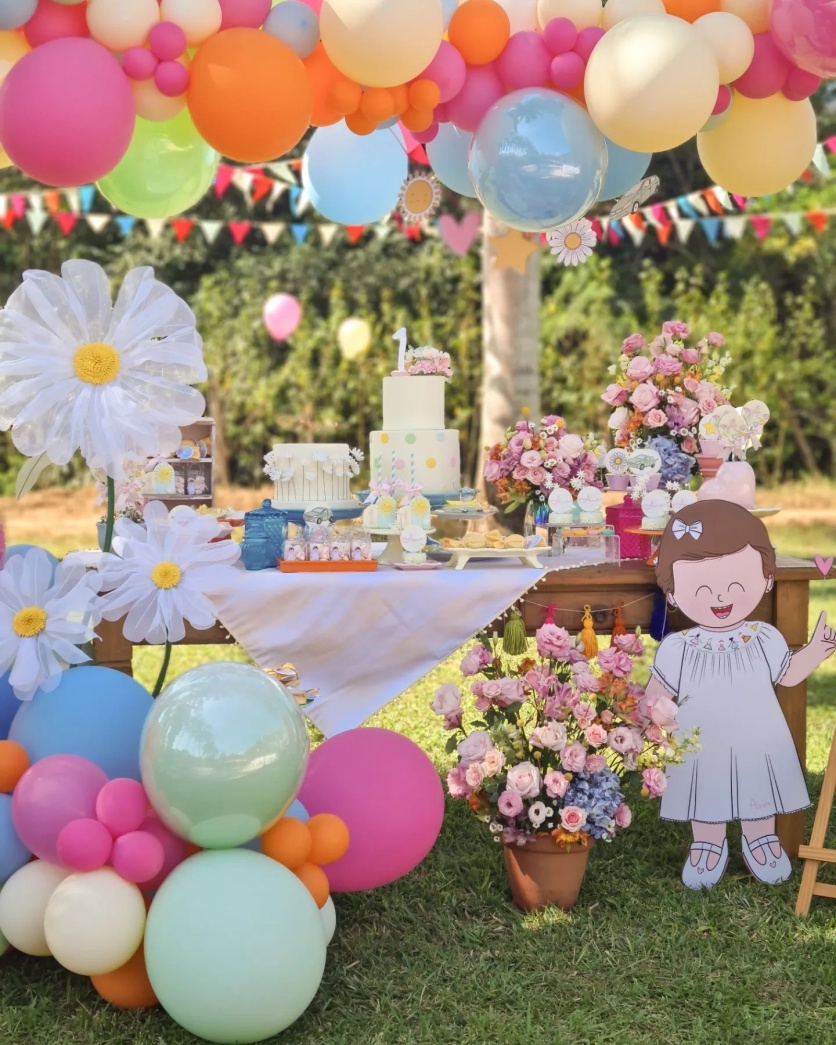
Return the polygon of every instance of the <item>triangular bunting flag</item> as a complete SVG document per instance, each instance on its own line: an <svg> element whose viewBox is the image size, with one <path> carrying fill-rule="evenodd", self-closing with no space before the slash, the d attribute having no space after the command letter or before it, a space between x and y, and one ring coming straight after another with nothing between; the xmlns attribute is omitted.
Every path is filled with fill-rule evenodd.
<svg viewBox="0 0 836 1045"><path fill-rule="evenodd" d="M676 228L677 234L681 243L686 245L692 233L696 223L694 219L689 219L681 218L674 223Z"/></svg>
<svg viewBox="0 0 836 1045"><path fill-rule="evenodd" d="M836 152L836 136L833 136L827 139L826 139L824 143L826 147L831 153Z"/></svg>
<svg viewBox="0 0 836 1045"><path fill-rule="evenodd" d="M68 205L68 209L72 212L78 214L81 209L79 189L71 188L66 190L64 194Z"/></svg>
<svg viewBox="0 0 836 1045"><path fill-rule="evenodd" d="M730 194L724 189L718 186L714 186L713 191L716 197L724 209L728 211L734 211L734 206Z"/></svg>
<svg viewBox="0 0 836 1045"><path fill-rule="evenodd" d="M380 241L384 241L388 238L392 231L392 225L383 223L380 223L374 226L375 237ZM413 238L407 234L406 232L407 238Z"/></svg>
<svg viewBox="0 0 836 1045"><path fill-rule="evenodd" d="M409 158L414 162L422 166L429 166L429 159L424 145L420 143L417 143L408 153Z"/></svg>
<svg viewBox="0 0 836 1045"><path fill-rule="evenodd" d="M259 171L254 174L252 188L252 199L255 204L270 194L274 184L273 180L266 176L263 172Z"/></svg>
<svg viewBox="0 0 836 1045"><path fill-rule="evenodd" d="M166 224L166 219L144 219L151 239L155 240L159 239Z"/></svg>
<svg viewBox="0 0 836 1045"><path fill-rule="evenodd" d="M252 223L245 221L230 221L227 226L235 244L239 246L243 244L252 228Z"/></svg>
<svg viewBox="0 0 836 1045"><path fill-rule="evenodd" d="M118 215L115 220L119 229L123 236L127 237L133 230L136 224L136 218L129 215Z"/></svg>
<svg viewBox="0 0 836 1045"><path fill-rule="evenodd" d="M324 246L329 247L333 241L339 226L332 224L322 224L317 226L321 240Z"/></svg>
<svg viewBox="0 0 836 1045"><path fill-rule="evenodd" d="M267 244L271 246L275 244L285 228L285 223L274 222L262 223L259 227L264 237Z"/></svg>
<svg viewBox="0 0 836 1045"><path fill-rule="evenodd" d="M668 245L673 227L674 227L672 223L668 223L667 225L660 225L656 226L656 232L659 243L664 246Z"/></svg>
<svg viewBox="0 0 836 1045"><path fill-rule="evenodd" d="M295 241L297 245L302 245L305 241L310 231L310 226L303 223L292 223L290 227Z"/></svg>
<svg viewBox="0 0 836 1045"><path fill-rule="evenodd" d="M288 190L288 184L281 182L273 182L268 203L268 206L272 209L276 204Z"/></svg>
<svg viewBox="0 0 836 1045"><path fill-rule="evenodd" d="M44 212L44 201L41 193L32 193L29 197L29 206L31 210L39 212ZM3 198L3 209L5 209L5 198Z"/></svg>
<svg viewBox="0 0 836 1045"><path fill-rule="evenodd" d="M717 244L721 230L721 221L717 218L705 218L700 221L701 228L710 244Z"/></svg>
<svg viewBox="0 0 836 1045"><path fill-rule="evenodd" d="M798 236L801 232L803 217L802 213L794 212L782 213L781 217L785 225L793 236Z"/></svg>
<svg viewBox="0 0 836 1045"><path fill-rule="evenodd" d="M20 194L14 194L10 196L11 206L16 218L23 218L26 207L26 197Z"/></svg>
<svg viewBox="0 0 836 1045"><path fill-rule="evenodd" d="M69 235L73 230L78 220L78 215L66 212L57 212L54 217L65 237Z"/></svg>
<svg viewBox="0 0 836 1045"><path fill-rule="evenodd" d="M741 209L745 209L748 201L747 197L732 193L731 196L734 201Z"/></svg>
<svg viewBox="0 0 836 1045"><path fill-rule="evenodd" d="M591 221L592 230L595 234L598 240L601 241L603 240L604 232L602 224L600 220L594 217Z"/></svg>
<svg viewBox="0 0 836 1045"><path fill-rule="evenodd" d="M676 202L671 202L665 205L665 208L670 219L675 223L679 219L680 215L677 204Z"/></svg>
<svg viewBox="0 0 836 1045"><path fill-rule="evenodd" d="M294 215L298 216L299 212L297 205L302 192L302 190L298 185L290 186L290 210Z"/></svg>
<svg viewBox="0 0 836 1045"><path fill-rule="evenodd" d="M770 230L772 223L772 218L767 215L751 215L750 220L758 240L762 241L766 238Z"/></svg>
<svg viewBox="0 0 836 1045"><path fill-rule="evenodd" d="M49 217L44 210L37 211L33 210L29 210L26 214L26 218L33 235L37 236L44 226Z"/></svg>
<svg viewBox="0 0 836 1045"><path fill-rule="evenodd" d="M350 242L352 245L356 245L362 237L366 226L360 225L358 226L345 226L345 229Z"/></svg>
<svg viewBox="0 0 836 1045"><path fill-rule="evenodd" d="M235 172L233 168L225 164L219 166L215 179L214 186L215 192L218 198L222 198L231 184Z"/></svg>
<svg viewBox="0 0 836 1045"><path fill-rule="evenodd" d="M747 223L747 217L736 215L725 218L723 224L723 232L726 238L738 241L741 239L745 231Z"/></svg>
<svg viewBox="0 0 836 1045"><path fill-rule="evenodd" d="M626 216L623 222L623 228L629 236L634 246L638 247L644 240L646 233L646 225L640 213L636 213L631 215Z"/></svg>
<svg viewBox="0 0 836 1045"><path fill-rule="evenodd" d="M106 214L87 214L86 219L88 225L94 233L99 234L107 227L111 220L111 216Z"/></svg>
<svg viewBox="0 0 836 1045"><path fill-rule="evenodd" d="M310 198L306 190L303 188L297 204L297 215L300 216L306 212L310 206Z"/></svg>
<svg viewBox="0 0 836 1045"><path fill-rule="evenodd" d="M16 220L13 210L10 208L5 211L3 218L3 226L8 230L12 228Z"/></svg>
<svg viewBox="0 0 836 1045"><path fill-rule="evenodd" d="M651 214L654 221L657 225L666 226L671 226L671 221L665 209L662 204L655 204L650 209Z"/></svg>
<svg viewBox="0 0 836 1045"><path fill-rule="evenodd" d="M690 193L687 198L699 216L708 217L710 212L708 207L701 193Z"/></svg>
<svg viewBox="0 0 836 1045"><path fill-rule="evenodd" d="M818 233L822 233L827 225L828 221L828 215L822 211L811 211L806 214L807 219Z"/></svg>
<svg viewBox="0 0 836 1045"><path fill-rule="evenodd" d="M282 181L290 185L294 185L298 184L298 180L293 171L289 163L285 162L277 162L269 165L269 169L273 173Z"/></svg>
<svg viewBox="0 0 836 1045"><path fill-rule="evenodd" d="M712 189L707 189L703 195L709 207L713 213L721 215L724 213L724 209L721 203Z"/></svg>
<svg viewBox="0 0 836 1045"><path fill-rule="evenodd" d="M84 185L79 190L79 195L81 208L84 213L88 213L92 208L95 199L96 191L95 186L91 185Z"/></svg>
<svg viewBox="0 0 836 1045"><path fill-rule="evenodd" d="M830 177L830 166L823 145L818 144L813 156L812 163L820 173L826 177Z"/></svg>
<svg viewBox="0 0 836 1045"><path fill-rule="evenodd" d="M194 221L188 218L182 217L173 219L171 223L177 242L182 243L186 240L194 225Z"/></svg>
<svg viewBox="0 0 836 1045"><path fill-rule="evenodd" d="M696 209L689 199L685 196L679 196L676 201L680 211L687 217L696 219L699 215Z"/></svg>
<svg viewBox="0 0 836 1045"><path fill-rule="evenodd" d="M49 190L43 193L43 198L48 211L51 215L55 215L60 210L60 194L54 190Z"/></svg>
<svg viewBox="0 0 836 1045"><path fill-rule="evenodd" d="M216 220L203 220L199 222L199 226L207 244L211 246L217 238L223 226L223 222Z"/></svg>

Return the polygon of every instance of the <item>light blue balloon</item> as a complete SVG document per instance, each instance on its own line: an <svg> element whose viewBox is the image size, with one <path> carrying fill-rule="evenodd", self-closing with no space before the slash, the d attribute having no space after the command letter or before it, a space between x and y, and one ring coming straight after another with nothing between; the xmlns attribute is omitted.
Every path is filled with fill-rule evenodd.
<svg viewBox="0 0 836 1045"><path fill-rule="evenodd" d="M303 1015L319 988L326 960L326 941L322 917L309 891L293 873L274 860L245 850L201 852L179 865L161 886L151 905L145 929L144 952L149 979L162 1006L171 1018L195 1036L217 1043L250 1043L272 1038Z"/></svg>
<svg viewBox="0 0 836 1045"><path fill-rule="evenodd" d="M4 562L8 562L9 559L15 556L24 556L29 551L39 546L28 544L17 544L8 547L5 552ZM55 571L59 563L59 559L44 549L38 549L44 552L53 568L52 573L52 578L54 581Z"/></svg>
<svg viewBox="0 0 836 1045"><path fill-rule="evenodd" d="M311 137L302 163L302 182L312 204L326 219L345 225L365 225L379 220L395 209L401 187L408 174L408 158L402 135L397 129L377 130L366 136L354 135L342 121L334 125L318 128Z"/></svg>
<svg viewBox="0 0 836 1045"><path fill-rule="evenodd" d="M503 98L490 109L474 136L470 152L469 173L478 197L489 212L512 228L533 232L542 232L562 226L584 215L599 197L606 176L607 156L605 140L583 107L570 98L555 91L540 88L516 91Z"/></svg>
<svg viewBox="0 0 836 1045"><path fill-rule="evenodd" d="M0 678L0 740L7 740L12 721L21 706L21 702L15 695L9 683L9 673L5 673Z"/></svg>
<svg viewBox="0 0 836 1045"><path fill-rule="evenodd" d="M459 0L441 0L443 16L443 25L446 30L455 12L459 5Z"/></svg>
<svg viewBox="0 0 836 1045"><path fill-rule="evenodd" d="M295 818L306 823L310 819L310 815L304 805L297 799L291 803L283 816Z"/></svg>
<svg viewBox="0 0 836 1045"><path fill-rule="evenodd" d="M154 704L150 694L134 679L116 670L99 666L83 666L63 672L57 688L51 692L38 691L32 700L21 704L9 730L9 738L25 747L32 762L57 754L72 754L88 759L100 767L110 778L125 777L139 780L140 739L145 721Z"/></svg>
<svg viewBox="0 0 836 1045"><path fill-rule="evenodd" d="M272 9L263 24L263 29L287 45L303 60L309 56L317 46L320 36L319 17L308 5L298 0L285 0Z"/></svg>
<svg viewBox="0 0 836 1045"><path fill-rule="evenodd" d="M475 198L476 194L468 172L468 153L473 136L471 133L461 130L451 123L440 123L436 138L425 146L434 173L442 184L460 195Z"/></svg>
<svg viewBox="0 0 836 1045"><path fill-rule="evenodd" d="M30 860L31 853L20 839L12 821L12 796L8 794L0 794L0 881L5 881Z"/></svg>
<svg viewBox="0 0 836 1045"><path fill-rule="evenodd" d="M0 5L0 30L12 30L23 26L34 14L38 4L38 0L4 0Z"/></svg>
<svg viewBox="0 0 836 1045"><path fill-rule="evenodd" d="M599 202L616 199L635 186L644 176L652 159L652 154L639 153L624 149L609 139L605 139L608 158L607 173L603 188L599 197Z"/></svg>

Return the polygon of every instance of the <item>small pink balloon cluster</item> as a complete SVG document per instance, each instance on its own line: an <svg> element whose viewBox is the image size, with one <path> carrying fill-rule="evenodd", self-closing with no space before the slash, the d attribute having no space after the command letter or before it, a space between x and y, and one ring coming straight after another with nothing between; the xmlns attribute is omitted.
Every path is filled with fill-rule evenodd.
<svg viewBox="0 0 836 1045"><path fill-rule="evenodd" d="M187 44L186 34L180 26L170 21L163 21L153 26L148 37L148 47L131 47L124 53L122 66L127 76L136 81L153 80L158 91L167 97L177 97L187 90L190 80L188 68L180 60L185 53Z"/></svg>
<svg viewBox="0 0 836 1045"><path fill-rule="evenodd" d="M781 47L772 30L754 34L754 56L747 70L733 85L740 94L751 99L764 99L781 92L791 101L801 101L811 96L823 83L820 77L797 66Z"/></svg>

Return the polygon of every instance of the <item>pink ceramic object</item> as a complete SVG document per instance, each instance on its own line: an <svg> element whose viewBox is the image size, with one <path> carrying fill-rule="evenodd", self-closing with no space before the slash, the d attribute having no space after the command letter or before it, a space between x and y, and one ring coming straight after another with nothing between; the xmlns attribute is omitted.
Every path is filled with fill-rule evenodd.
<svg viewBox="0 0 836 1045"><path fill-rule="evenodd" d="M726 500L750 510L755 507L756 478L752 468L747 462L725 462L719 469L715 477L702 484L698 492L698 500L718 499Z"/></svg>

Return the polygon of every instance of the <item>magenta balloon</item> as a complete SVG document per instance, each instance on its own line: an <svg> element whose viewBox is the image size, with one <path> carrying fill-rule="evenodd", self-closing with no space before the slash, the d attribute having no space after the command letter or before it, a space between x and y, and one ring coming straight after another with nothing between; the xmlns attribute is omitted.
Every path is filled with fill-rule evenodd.
<svg viewBox="0 0 836 1045"><path fill-rule="evenodd" d="M37 761L26 771L15 788L12 803L12 817L14 825L23 844L38 857L52 863L60 863L57 845L58 837L62 829L72 821L82 819L95 819L96 801L98 794L107 781L105 773L90 761L73 755L55 755Z"/></svg>
<svg viewBox="0 0 836 1045"><path fill-rule="evenodd" d="M67 5L55 2L55 0L39 0L38 6L33 16L23 28L24 34L31 47L38 47L50 41L70 37L89 37L89 32L86 19L86 5Z"/></svg>
<svg viewBox="0 0 836 1045"><path fill-rule="evenodd" d="M755 47L754 56L749 67L743 75L733 83L734 88L745 97L752 99L764 99L781 91L792 69L791 63L778 46L770 32L754 35Z"/></svg>
<svg viewBox="0 0 836 1045"><path fill-rule="evenodd" d="M133 47L124 52L122 60L122 66L125 74L134 80L146 80L153 76L159 62L157 58L151 51L144 47Z"/></svg>
<svg viewBox="0 0 836 1045"><path fill-rule="evenodd" d="M95 819L86 818L72 821L62 828L57 839L56 848L60 864L75 871L88 872L98 869L106 865L110 858L113 847L113 838L105 826Z"/></svg>
<svg viewBox="0 0 836 1045"><path fill-rule="evenodd" d="M455 124L459 129L472 132L476 130L487 112L505 93L504 87L493 63L468 67L465 83L458 95L447 103L447 113L449 121Z"/></svg>
<svg viewBox="0 0 836 1045"><path fill-rule="evenodd" d="M578 87L584 80L585 64L582 58L574 52L569 52L553 57L550 68L550 75L552 83L560 90L572 90Z"/></svg>
<svg viewBox="0 0 836 1045"><path fill-rule="evenodd" d="M586 64L594 49L606 33L601 27L588 27L580 31L574 50L582 59Z"/></svg>
<svg viewBox="0 0 836 1045"><path fill-rule="evenodd" d="M722 114L728 110L732 100L732 94L730 88L725 85L721 85L718 90L718 94L712 114L714 116Z"/></svg>
<svg viewBox="0 0 836 1045"><path fill-rule="evenodd" d="M550 52L554 55L571 51L575 48L579 37L578 31L570 19L563 17L550 19L543 31L543 40Z"/></svg>
<svg viewBox="0 0 836 1045"><path fill-rule="evenodd" d="M176 61L166 61L160 62L154 74L155 84L160 93L168 97L177 97L182 94L188 89L190 77L189 72L185 66Z"/></svg>
<svg viewBox="0 0 836 1045"><path fill-rule="evenodd" d="M806 99L816 92L822 83L822 79L816 75L795 67L791 71L783 87L783 94L792 101L800 101Z"/></svg>
<svg viewBox="0 0 836 1045"><path fill-rule="evenodd" d="M425 753L407 737L384 729L357 728L330 738L313 751L298 798L312 816L321 813L334 813L347 823L351 841L346 855L326 868L332 892L356 892L383 886L405 875L422 861L432 849L441 829L444 810L444 794L437 771Z"/></svg>
<svg viewBox="0 0 836 1045"><path fill-rule="evenodd" d="M135 107L130 82L115 57L101 45L89 39L69 38L50 42L32 50L13 66L0 89L0 141L14 164L31 177L50 185L75 186L94 182L103 177L122 159L130 143L135 123Z"/></svg>
<svg viewBox="0 0 836 1045"><path fill-rule="evenodd" d="M149 882L161 873L165 863L165 851L163 845L157 837L147 831L135 831L124 835L114 841L111 862L114 869L123 879L136 884Z"/></svg>
<svg viewBox="0 0 836 1045"><path fill-rule="evenodd" d="M164 861L161 869L156 876L142 884L143 892L151 892L158 889L171 872L190 855L190 848L189 843L172 833L153 812L146 819L141 828L141 832L153 835L162 845L164 856Z"/></svg>
<svg viewBox="0 0 836 1045"><path fill-rule="evenodd" d="M302 314L301 306L294 296L283 293L270 297L263 307L263 320L266 328L273 338L278 341L285 340L298 328Z"/></svg>
<svg viewBox="0 0 836 1045"><path fill-rule="evenodd" d="M539 33L532 31L522 31L511 36L496 63L497 72L507 88L514 90L529 87L543 87L549 82L550 75L549 71L553 56Z"/></svg>
<svg viewBox="0 0 836 1045"><path fill-rule="evenodd" d="M271 0L219 0L222 11L222 19L221 30L238 27L261 28L271 9Z"/></svg>
<svg viewBox="0 0 836 1045"><path fill-rule="evenodd" d="M772 0L771 15L771 30L777 44L790 61L801 69L821 78L831 78L836 76L836 5L830 0Z"/></svg>
<svg viewBox="0 0 836 1045"><path fill-rule="evenodd" d="M181 27L173 22L168 21L159 23L150 30L148 41L151 51L161 61L172 61L180 57L186 49L187 40L184 32Z"/></svg>
<svg viewBox="0 0 836 1045"><path fill-rule="evenodd" d="M427 144L431 142L437 137L439 128L438 122L434 121L427 130L416 132L411 132L414 139L417 144Z"/></svg>
<svg viewBox="0 0 836 1045"><path fill-rule="evenodd" d="M467 72L467 66L459 51L447 41L442 41L434 59L421 75L421 79L430 79L436 83L440 91L440 102L445 103L457 95L464 85Z"/></svg>
<svg viewBox="0 0 836 1045"><path fill-rule="evenodd" d="M96 807L97 818L110 832L115 837L141 829L148 815L149 805L146 793L141 783L130 778L119 778L110 781L105 785L97 796Z"/></svg>

